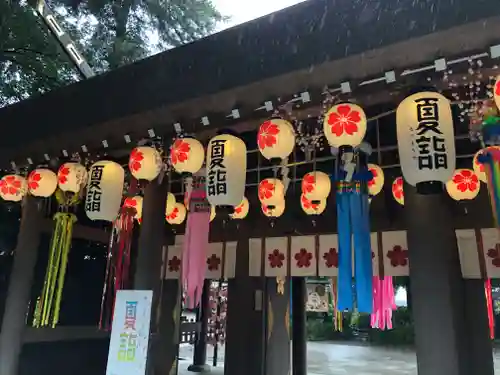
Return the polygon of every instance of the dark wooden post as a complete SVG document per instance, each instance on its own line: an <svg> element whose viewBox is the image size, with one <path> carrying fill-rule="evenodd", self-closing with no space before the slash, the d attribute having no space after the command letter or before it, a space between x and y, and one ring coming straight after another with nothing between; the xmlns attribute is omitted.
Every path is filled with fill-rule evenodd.
<svg viewBox="0 0 500 375"><path fill-rule="evenodd" d="M163 361L165 360L160 353L161 341L159 335L158 317L161 288L168 289L177 298L173 290L177 285L172 284L171 288L161 281L162 250L165 243L165 204L167 197L167 181L163 180L162 183L156 180L149 183L145 190L143 204L143 210L142 221L138 243L138 252L134 277L134 288L137 290L152 290L153 292L150 344L148 352L147 369L148 374L154 374L156 368L160 368L164 367ZM166 311L162 311L163 314L172 314L172 312Z"/></svg>
<svg viewBox="0 0 500 375"><path fill-rule="evenodd" d="M196 339L194 347L193 364L188 367L188 370L192 372L202 372L209 371L211 367L206 364L207 354L208 323L210 312L210 292L211 280L205 280L200 305L198 308L197 321L200 326L199 330L196 334Z"/></svg>
<svg viewBox="0 0 500 375"><path fill-rule="evenodd" d="M294 277L292 280L292 356L292 375L307 375L307 349L306 304L306 297L307 293L306 288L306 278L300 277Z"/></svg>
<svg viewBox="0 0 500 375"><path fill-rule="evenodd" d="M19 358L22 348L27 308L29 302L40 241L42 216L38 199L28 195L23 202L20 227L8 289L5 308L0 336L0 375L18 375Z"/></svg>
<svg viewBox="0 0 500 375"><path fill-rule="evenodd" d="M484 289L471 288L470 293L466 293L465 282L462 278L455 231L453 227L453 221L446 202L447 197L442 193L429 194L425 195L417 193L416 189L405 184L405 214L407 222L408 248L409 252L411 285L413 304L412 309L415 325L416 346L418 373L428 375L471 375L476 374L493 375L491 351L487 356L486 364L479 369L472 369L475 353L472 344L485 349L488 345L487 327L478 327L486 323L486 319L469 320L470 316L467 312L466 302L481 293L484 305ZM469 329L472 324L475 329Z"/></svg>
<svg viewBox="0 0 500 375"><path fill-rule="evenodd" d="M264 344L265 340L264 299L264 278L249 277L249 227L250 223L242 222L239 227L235 273L235 278L228 281L227 315L226 332L225 375L265 375L265 365ZM269 375L275 375L268 371Z"/></svg>

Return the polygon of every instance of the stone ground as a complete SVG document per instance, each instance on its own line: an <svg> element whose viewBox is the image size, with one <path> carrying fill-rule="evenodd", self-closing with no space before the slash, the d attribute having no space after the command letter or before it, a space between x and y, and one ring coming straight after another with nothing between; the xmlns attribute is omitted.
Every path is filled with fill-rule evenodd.
<svg viewBox="0 0 500 375"><path fill-rule="evenodd" d="M377 347L341 344L337 343L319 342L308 342L308 375L417 375L415 353L410 350L401 350ZM191 362L192 354L192 346L188 345L182 347L180 351L180 357L184 359L179 362L179 375L191 375L194 373L187 372L187 368ZM223 356L224 348L219 348L219 366L210 372L215 375L223 375ZM495 373L500 375L500 351L495 352ZM213 356L213 351L210 347L208 354L208 362L211 364Z"/></svg>

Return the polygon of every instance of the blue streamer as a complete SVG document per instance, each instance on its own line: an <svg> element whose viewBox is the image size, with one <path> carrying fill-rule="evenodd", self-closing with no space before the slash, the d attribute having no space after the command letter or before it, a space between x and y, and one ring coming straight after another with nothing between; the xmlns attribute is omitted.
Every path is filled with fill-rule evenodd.
<svg viewBox="0 0 500 375"><path fill-rule="evenodd" d="M373 272L372 271L372 256L370 235L369 222L369 208L368 195L363 193L359 194L350 194L350 206L353 225L354 247L355 269L355 280L358 311L364 313L371 313L373 308L372 283Z"/></svg>
<svg viewBox="0 0 500 375"><path fill-rule="evenodd" d="M338 275L338 310L353 309L352 271L352 255L351 251L352 247L352 234L349 198L350 193L341 191L337 193L337 227L339 248Z"/></svg>

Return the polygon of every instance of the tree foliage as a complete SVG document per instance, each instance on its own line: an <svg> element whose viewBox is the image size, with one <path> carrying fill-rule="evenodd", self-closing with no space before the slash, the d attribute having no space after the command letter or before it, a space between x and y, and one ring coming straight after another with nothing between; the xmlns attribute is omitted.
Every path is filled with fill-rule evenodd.
<svg viewBox="0 0 500 375"><path fill-rule="evenodd" d="M218 12L210 0L49 0L48 5L58 13L58 20L70 34L93 69L99 73L131 63L157 52L196 40L213 32L219 22L224 21L224 17ZM60 46L28 3L9 0L0 0L0 107L75 81L78 75Z"/></svg>

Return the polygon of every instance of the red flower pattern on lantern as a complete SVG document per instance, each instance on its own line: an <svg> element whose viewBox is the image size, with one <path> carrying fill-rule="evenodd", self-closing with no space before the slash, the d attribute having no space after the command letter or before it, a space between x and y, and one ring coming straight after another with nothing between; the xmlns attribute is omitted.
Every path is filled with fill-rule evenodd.
<svg viewBox="0 0 500 375"><path fill-rule="evenodd" d="M166 220L169 221L176 219L178 215L179 211L180 210L176 207L175 207L170 214L166 215Z"/></svg>
<svg viewBox="0 0 500 375"><path fill-rule="evenodd" d="M311 252L308 252L305 248L301 248L299 252L295 254L294 259L295 257L297 267L300 268L307 268L311 266L311 261L313 257Z"/></svg>
<svg viewBox="0 0 500 375"><path fill-rule="evenodd" d="M169 272L177 272L180 270L181 262L181 261L177 256L173 256L168 262L168 266Z"/></svg>
<svg viewBox="0 0 500 375"><path fill-rule="evenodd" d="M485 172L484 168L484 164L479 162L480 161L476 158L475 157L474 162L475 164L478 168L481 173Z"/></svg>
<svg viewBox="0 0 500 375"><path fill-rule="evenodd" d="M314 191L315 187L315 177L313 174L309 173L305 175L302 181L302 192L305 193L310 193Z"/></svg>
<svg viewBox="0 0 500 375"><path fill-rule="evenodd" d="M130 155L129 164L129 169L136 172L140 170L142 166L142 163L140 163L144 160L144 156L143 153L136 148L134 149L133 149Z"/></svg>
<svg viewBox="0 0 500 375"><path fill-rule="evenodd" d="M244 203L241 203L241 204L234 208L234 213L237 214L241 213L243 210Z"/></svg>
<svg viewBox="0 0 500 375"><path fill-rule="evenodd" d="M259 183L258 191L259 193L259 198L260 200L272 198L274 194L275 185L272 183L268 181L270 180L265 179Z"/></svg>
<svg viewBox="0 0 500 375"><path fill-rule="evenodd" d="M68 177L70 173L70 171L69 167L63 165L59 168L58 172L57 177L58 175L58 180L59 184L64 184L68 181Z"/></svg>
<svg viewBox="0 0 500 375"><path fill-rule="evenodd" d="M29 174L28 179L28 186L30 190L34 190L38 189L40 181L41 181L41 174L36 172L37 171L33 171Z"/></svg>
<svg viewBox="0 0 500 375"><path fill-rule="evenodd" d="M316 210L319 206L319 203L314 203L306 198L303 194L301 197L301 201L304 208L305 209L312 209Z"/></svg>
<svg viewBox="0 0 500 375"><path fill-rule="evenodd" d="M377 170L373 168L370 168L369 170L372 174L372 179L370 179L367 183L368 187L372 187L376 182L376 179L378 175Z"/></svg>
<svg viewBox="0 0 500 375"><path fill-rule="evenodd" d="M285 258L284 254L282 253L277 249L275 249L268 255L268 259L270 267L273 268L281 268L283 265Z"/></svg>
<svg viewBox="0 0 500 375"><path fill-rule="evenodd" d="M395 245L392 250L388 251L387 254L387 258L389 258L390 262L393 267L397 267L399 266L403 267L408 265L408 250L404 249L399 245Z"/></svg>
<svg viewBox="0 0 500 375"><path fill-rule="evenodd" d="M184 141L181 139L177 139L174 143L171 149L170 155L171 157L171 161L174 165L180 162L184 162L188 159L191 149L189 143Z"/></svg>
<svg viewBox="0 0 500 375"><path fill-rule="evenodd" d="M361 116L359 112L351 109L350 105L341 105L337 107L337 112L332 112L329 116L328 123L331 127L331 132L337 136L343 135L344 133L348 135L352 135L358 131L358 124L361 120Z"/></svg>
<svg viewBox="0 0 500 375"><path fill-rule="evenodd" d="M221 262L221 259L214 254L213 254L209 257L208 257L206 262L208 267L208 270L211 271L217 271Z"/></svg>
<svg viewBox="0 0 500 375"><path fill-rule="evenodd" d="M392 190L393 194L396 199L402 199L404 196L403 185L403 181L402 177L397 177L392 186Z"/></svg>
<svg viewBox="0 0 500 375"><path fill-rule="evenodd" d="M325 259L325 264L327 268L338 268L338 253L336 248L330 248L329 251L324 253L323 256L324 261Z"/></svg>
<svg viewBox="0 0 500 375"><path fill-rule="evenodd" d="M476 174L469 170L462 170L461 172L457 172L453 177L453 182L457 185L457 189L462 192L468 191L476 191L479 182L478 178Z"/></svg>
<svg viewBox="0 0 500 375"><path fill-rule="evenodd" d="M487 251L487 256L492 259L491 260L492 265L498 268L500 267L500 254L499 247L500 249L500 244L496 244L495 248L492 248Z"/></svg>
<svg viewBox="0 0 500 375"><path fill-rule="evenodd" d="M15 194L19 194L22 184L20 180L14 176L8 176L0 180L0 189L3 195L4 194L9 194L13 195Z"/></svg>
<svg viewBox="0 0 500 375"><path fill-rule="evenodd" d="M261 124L258 133L258 145L260 149L264 149L267 147L273 147L277 142L277 136L280 131L279 127L275 124L274 125L270 119Z"/></svg>
<svg viewBox="0 0 500 375"><path fill-rule="evenodd" d="M500 79L496 82L495 87L495 94L499 96L500 96Z"/></svg>
<svg viewBox="0 0 500 375"><path fill-rule="evenodd" d="M137 200L133 198L129 197L124 200L123 207L130 208L135 208L137 205Z"/></svg>

